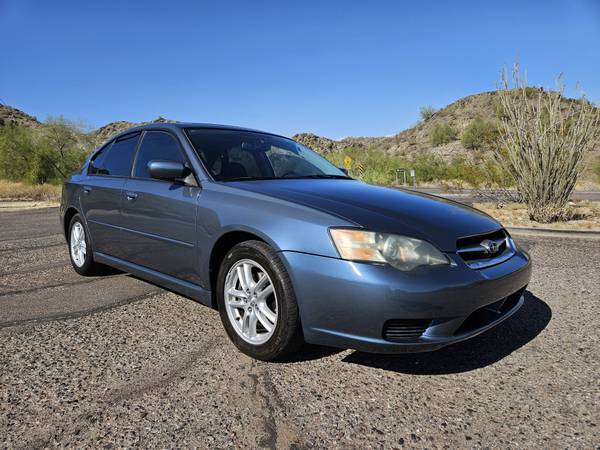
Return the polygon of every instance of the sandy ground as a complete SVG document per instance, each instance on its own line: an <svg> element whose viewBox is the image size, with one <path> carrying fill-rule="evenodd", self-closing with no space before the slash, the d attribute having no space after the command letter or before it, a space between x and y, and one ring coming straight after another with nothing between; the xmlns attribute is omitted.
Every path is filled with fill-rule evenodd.
<svg viewBox="0 0 600 450"><path fill-rule="evenodd" d="M523 227L536 229L565 230L594 231L600 231L600 202L596 201L578 201L571 202L569 208L573 216L572 220L547 224L535 222L530 220L527 213L527 207L523 204L506 204L499 208L497 204L491 203L473 203L474 207L483 211L490 215L502 223L505 227Z"/></svg>

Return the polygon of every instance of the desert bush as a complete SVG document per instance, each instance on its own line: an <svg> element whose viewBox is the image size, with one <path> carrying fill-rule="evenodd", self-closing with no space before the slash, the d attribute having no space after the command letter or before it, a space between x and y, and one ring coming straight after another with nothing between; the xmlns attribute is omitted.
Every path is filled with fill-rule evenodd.
<svg viewBox="0 0 600 450"><path fill-rule="evenodd" d="M0 178L15 181L29 178L32 164L37 150L31 131L24 127L19 127L15 125L8 125L0 128Z"/></svg>
<svg viewBox="0 0 600 450"><path fill-rule="evenodd" d="M496 151L497 159L514 178L520 194L527 205L530 220L546 223L564 219L567 214L567 205L581 169L583 160L600 131L600 111L591 104L582 96L577 100L564 102L564 84L561 77L557 80L557 91L529 89L516 64L510 78L504 70L498 94L505 115L501 118L500 135L501 146Z"/></svg>
<svg viewBox="0 0 600 450"><path fill-rule="evenodd" d="M498 136L498 128L493 122L487 121L480 118L475 118L466 128L463 132L461 137L461 141L464 147L468 149L475 150L483 148L490 148L497 142Z"/></svg>
<svg viewBox="0 0 600 450"><path fill-rule="evenodd" d="M434 127L431 133L431 137L432 145L435 146L446 144L457 139L458 135L458 132L448 124L441 124Z"/></svg>
<svg viewBox="0 0 600 450"><path fill-rule="evenodd" d="M436 113L436 109L429 105L421 107L419 112L420 114L421 120L426 121L432 117Z"/></svg>
<svg viewBox="0 0 600 450"><path fill-rule="evenodd" d="M331 152L324 155L337 166L342 167L345 156L350 156L353 161L352 167L349 172L351 176L373 184L388 185L394 184L396 180L396 170L401 169L409 170L415 168L418 183L440 183L444 182L459 185L465 184L475 187L483 186L490 187L508 186L513 180L498 163L492 160L488 160L483 163L474 163L462 158L458 158L448 161L438 156L432 155L422 155L412 158L406 158L394 155L389 155L376 148L366 148L349 147L341 151ZM360 164L364 170L361 176L356 169Z"/></svg>
<svg viewBox="0 0 600 450"><path fill-rule="evenodd" d="M406 160L395 156L388 155L381 151L375 148L348 147L341 151L330 152L325 155L332 163L339 167L344 167L344 158L349 155L352 159L352 166L348 172L352 177L359 178L369 183L381 185L389 185L395 182L395 171L399 168L406 168L407 164ZM364 170L361 175L357 169L360 164Z"/></svg>
<svg viewBox="0 0 600 450"><path fill-rule="evenodd" d="M63 119L55 120L51 119L46 126L36 130L16 125L10 125L0 128L0 178L8 180L42 184L48 182L58 182L64 179L82 164L89 150L82 146L78 138L78 130Z"/></svg>
<svg viewBox="0 0 600 450"><path fill-rule="evenodd" d="M61 190L61 186L46 183L42 185L30 184L19 182L15 182L4 180L0 180L0 200L22 200L45 201L50 201L57 202L60 200Z"/></svg>

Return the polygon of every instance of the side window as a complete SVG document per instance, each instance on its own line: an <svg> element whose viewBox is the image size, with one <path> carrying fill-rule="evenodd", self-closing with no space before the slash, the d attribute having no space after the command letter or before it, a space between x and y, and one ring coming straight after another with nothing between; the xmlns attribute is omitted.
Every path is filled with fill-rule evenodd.
<svg viewBox="0 0 600 450"><path fill-rule="evenodd" d="M176 161L185 164L186 160L183 155L177 142L173 136L165 132L155 131L150 131L145 133L135 162L134 177L141 178L152 178L147 171L147 166L150 161L155 160L159 160Z"/></svg>
<svg viewBox="0 0 600 450"><path fill-rule="evenodd" d="M122 138L114 143L105 157L102 162L103 169L106 169L108 175L117 176L127 176L130 174L132 158L138 141L139 135L133 135L133 136Z"/></svg>
<svg viewBox="0 0 600 450"><path fill-rule="evenodd" d="M112 142L110 142L95 155L90 164L88 168L88 175L101 174L107 174L102 172L102 163L109 150L112 145Z"/></svg>
<svg viewBox="0 0 600 450"><path fill-rule="evenodd" d="M130 174L132 159L138 141L139 135L135 135L127 136L116 141L101 151L94 159L89 173L101 175L120 176L124 177Z"/></svg>

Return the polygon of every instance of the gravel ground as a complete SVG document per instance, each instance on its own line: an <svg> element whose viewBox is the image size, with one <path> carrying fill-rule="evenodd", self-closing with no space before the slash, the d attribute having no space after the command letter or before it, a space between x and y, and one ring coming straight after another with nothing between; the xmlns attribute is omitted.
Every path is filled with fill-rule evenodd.
<svg viewBox="0 0 600 450"><path fill-rule="evenodd" d="M482 336L433 353L413 355L381 356L309 346L287 363L259 363L239 353L227 340L217 313L194 302L120 273L98 278L80 278L70 268L55 209L0 213L0 446L10 448L62 447L81 448L111 447L386 448L416 447L439 448L473 447L504 448L597 448L600 444L600 352L598 332L600 325L600 241L527 238L519 242L530 249L534 262L534 274L523 309L512 318Z"/></svg>

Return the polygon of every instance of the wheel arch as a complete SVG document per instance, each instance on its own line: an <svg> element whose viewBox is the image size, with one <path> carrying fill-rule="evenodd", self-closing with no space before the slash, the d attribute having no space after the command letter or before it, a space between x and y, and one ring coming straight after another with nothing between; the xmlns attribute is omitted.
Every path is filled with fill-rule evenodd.
<svg viewBox="0 0 600 450"><path fill-rule="evenodd" d="M217 279L220 266L226 254L236 245L244 241L255 240L263 242L274 247L272 243L258 234L251 231L243 230L235 230L226 232L218 238L212 248L209 260L209 276L211 295L211 305L214 310L218 309L217 298Z"/></svg>
<svg viewBox="0 0 600 450"><path fill-rule="evenodd" d="M63 222L63 230L65 237L68 242L69 236L68 237L69 232L69 226L72 219L76 214L80 214L78 210L74 207L70 205L65 212Z"/></svg>

